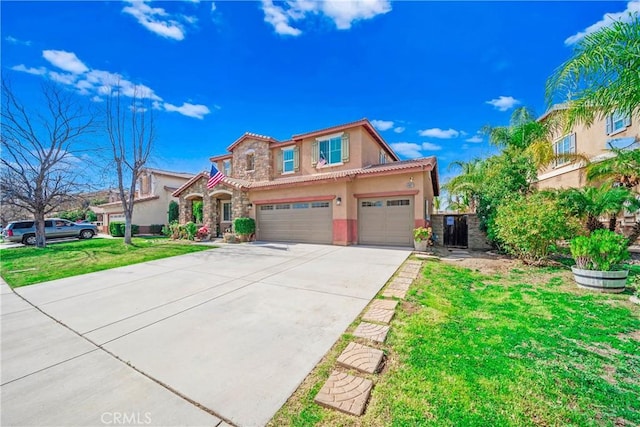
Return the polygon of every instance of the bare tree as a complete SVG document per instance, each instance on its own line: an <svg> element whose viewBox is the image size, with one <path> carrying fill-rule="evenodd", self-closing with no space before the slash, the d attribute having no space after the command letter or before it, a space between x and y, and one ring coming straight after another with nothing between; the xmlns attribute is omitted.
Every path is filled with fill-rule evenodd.
<svg viewBox="0 0 640 427"><path fill-rule="evenodd" d="M42 94L44 101L41 111L29 110L16 96L6 79L2 79L1 143L2 153L0 160L0 192L3 205L11 206L33 214L36 224L36 247L46 247L44 218L62 203L69 199L89 180L83 173L87 164L83 157L90 149L80 146L82 137L95 131L95 116L88 111L73 94L51 82L42 85Z"/></svg>
<svg viewBox="0 0 640 427"><path fill-rule="evenodd" d="M119 84L111 89L106 101L106 129L111 147L113 164L117 177L119 194L125 218L125 229L124 244L131 244L133 210L135 198L136 183L151 153L155 137L154 116L149 94L142 94L137 86L133 88L129 101L123 101L122 96L122 90Z"/></svg>

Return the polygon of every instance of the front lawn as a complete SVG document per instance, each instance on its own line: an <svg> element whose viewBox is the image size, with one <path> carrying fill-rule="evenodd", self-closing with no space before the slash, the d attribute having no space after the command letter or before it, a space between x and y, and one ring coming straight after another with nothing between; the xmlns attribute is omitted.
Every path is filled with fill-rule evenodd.
<svg viewBox="0 0 640 427"><path fill-rule="evenodd" d="M133 238L133 245L129 246L124 245L122 237L112 239L96 239L48 244L46 248L40 249L33 247L26 247L1 250L0 255L0 266L2 278L12 287L16 287L118 267L210 249L210 246L195 245L182 242L177 242L162 238Z"/></svg>
<svg viewBox="0 0 640 427"><path fill-rule="evenodd" d="M486 273L429 260L407 296L407 301L398 306L386 344L377 346L385 351L387 362L382 372L374 375L352 374L373 379L374 386L367 410L362 417L356 418L323 408L313 403L315 395L336 365L335 360L347 343L358 339L346 334L316 368L273 419L271 425L441 426L623 426L640 425L640 309L628 301L629 293L618 295L603 295L577 289L565 268L535 268L516 266Z"/></svg>

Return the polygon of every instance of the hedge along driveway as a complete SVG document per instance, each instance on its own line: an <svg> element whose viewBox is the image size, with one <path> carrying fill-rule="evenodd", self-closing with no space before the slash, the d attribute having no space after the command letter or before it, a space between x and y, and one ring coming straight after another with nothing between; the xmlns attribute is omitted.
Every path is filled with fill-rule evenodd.
<svg viewBox="0 0 640 427"><path fill-rule="evenodd" d="M188 242L173 241L163 238L134 238L131 246L124 245L122 237L112 239L96 239L54 243L50 242L46 248L24 247L3 250L0 259L1 276L11 287L16 287L98 271L164 258L211 249L213 247L192 244Z"/></svg>

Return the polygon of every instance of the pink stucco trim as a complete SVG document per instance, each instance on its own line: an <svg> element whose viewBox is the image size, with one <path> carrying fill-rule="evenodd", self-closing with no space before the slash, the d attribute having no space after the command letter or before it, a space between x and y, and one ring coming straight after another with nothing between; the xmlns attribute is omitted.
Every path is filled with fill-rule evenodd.
<svg viewBox="0 0 640 427"><path fill-rule="evenodd" d="M396 191L378 192L364 193L360 193L352 194L356 198L371 198L384 197L407 196L412 195L416 195L420 192L417 190L405 190L401 191Z"/></svg>
<svg viewBox="0 0 640 427"><path fill-rule="evenodd" d="M273 204L284 203L303 202L326 201L330 201L335 199L337 197L334 195L327 195L325 196L320 196L298 197L294 197L274 199L256 200L251 200L251 204L252 203L256 205Z"/></svg>

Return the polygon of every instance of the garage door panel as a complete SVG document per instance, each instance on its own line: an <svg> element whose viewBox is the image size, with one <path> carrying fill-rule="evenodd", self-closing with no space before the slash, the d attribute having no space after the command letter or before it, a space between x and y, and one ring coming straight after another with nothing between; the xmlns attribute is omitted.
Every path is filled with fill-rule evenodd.
<svg viewBox="0 0 640 427"><path fill-rule="evenodd" d="M413 216L413 198L397 197L395 198L360 199L358 205L359 243L366 244L409 246L412 244Z"/></svg>
<svg viewBox="0 0 640 427"><path fill-rule="evenodd" d="M263 240L309 243L332 243L333 238L331 202L300 202L296 203L265 205L259 206L257 215L258 239Z"/></svg>

